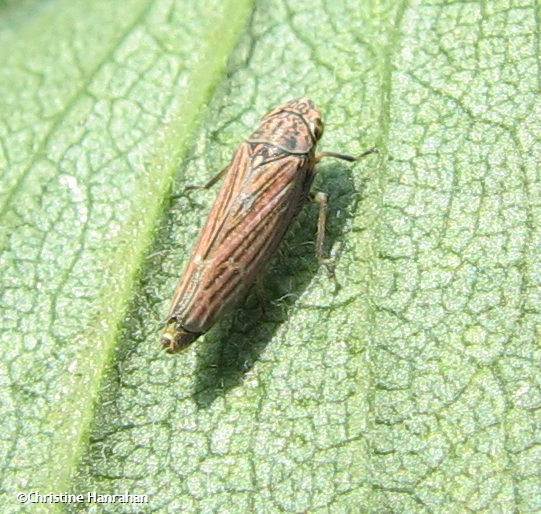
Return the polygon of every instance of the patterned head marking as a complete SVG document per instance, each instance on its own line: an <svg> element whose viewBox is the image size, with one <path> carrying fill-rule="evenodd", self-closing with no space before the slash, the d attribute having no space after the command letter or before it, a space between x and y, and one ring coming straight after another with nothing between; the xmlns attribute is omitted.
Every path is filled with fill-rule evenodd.
<svg viewBox="0 0 541 514"><path fill-rule="evenodd" d="M312 100L306 97L292 100L287 102L265 116L269 117L280 112L292 112L301 115L307 124L313 137L315 142L319 141L324 131L324 126L320 112L317 108Z"/></svg>
<svg viewBox="0 0 541 514"><path fill-rule="evenodd" d="M314 151L315 147L323 132L323 124L320 112L309 98L300 98L283 104L264 116L259 127L250 137L248 141L275 145L291 154L306 154Z"/></svg>

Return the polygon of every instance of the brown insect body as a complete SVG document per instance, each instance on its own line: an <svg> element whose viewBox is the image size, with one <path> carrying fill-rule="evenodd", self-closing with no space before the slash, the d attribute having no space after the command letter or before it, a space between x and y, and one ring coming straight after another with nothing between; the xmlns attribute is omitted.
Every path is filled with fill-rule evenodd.
<svg viewBox="0 0 541 514"><path fill-rule="evenodd" d="M162 340L163 345L170 353L184 348L212 327L221 315L232 307L242 298L276 250L292 221L308 198L315 173L315 147L323 132L321 116L311 100L303 98L285 104L266 115L257 130L238 148L228 169L225 180L199 238L185 272L175 292Z"/></svg>

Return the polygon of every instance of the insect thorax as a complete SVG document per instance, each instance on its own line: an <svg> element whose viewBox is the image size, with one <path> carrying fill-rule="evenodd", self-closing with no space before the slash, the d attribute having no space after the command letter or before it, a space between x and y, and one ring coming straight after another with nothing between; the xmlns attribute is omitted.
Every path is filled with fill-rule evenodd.
<svg viewBox="0 0 541 514"><path fill-rule="evenodd" d="M309 128L301 115L290 112L282 112L268 118L264 118L260 126L248 139L248 143L266 143L270 145L274 145L291 154L307 154L314 150L315 144Z"/></svg>

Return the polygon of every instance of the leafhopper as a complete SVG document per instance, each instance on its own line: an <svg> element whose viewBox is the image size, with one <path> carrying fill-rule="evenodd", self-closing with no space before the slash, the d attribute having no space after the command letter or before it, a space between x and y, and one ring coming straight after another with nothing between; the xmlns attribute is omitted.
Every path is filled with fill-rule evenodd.
<svg viewBox="0 0 541 514"><path fill-rule="evenodd" d="M203 187L211 187L221 176L225 179L174 295L161 341L164 348L171 353L184 349L213 326L224 313L234 307L245 294L273 255L290 225L305 203L310 200L319 204L318 227L316 241L316 254L321 263L327 263L323 251L328 202L327 194L310 192L316 172L316 165L323 157L333 157L352 162L358 158L333 152L314 153L324 130L321 114L310 99L302 98L282 104L262 118L259 128L239 146L230 164ZM367 155L377 150L371 149L361 155Z"/></svg>

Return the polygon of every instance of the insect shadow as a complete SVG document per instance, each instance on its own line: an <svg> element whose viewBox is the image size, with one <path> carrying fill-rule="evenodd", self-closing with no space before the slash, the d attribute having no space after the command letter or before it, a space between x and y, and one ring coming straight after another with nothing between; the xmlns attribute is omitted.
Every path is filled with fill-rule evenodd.
<svg viewBox="0 0 541 514"><path fill-rule="evenodd" d="M226 318L220 321L205 337L205 341L196 344L203 344L204 348L199 351L193 392L196 405L201 409L209 408L214 401L239 384L254 365L280 326L288 317L289 312L318 271L319 265L315 255L315 245L318 207L307 202L287 233L276 256L271 261L267 271L261 278L261 289L254 285L245 300ZM352 176L358 171L341 163L331 162L320 166L313 191L321 190L329 194L330 209L327 224L325 247L327 253L334 243L341 240L349 212L355 212L356 205L363 197L365 180L361 181L361 190L355 188ZM258 289L263 293L258 295Z"/></svg>

